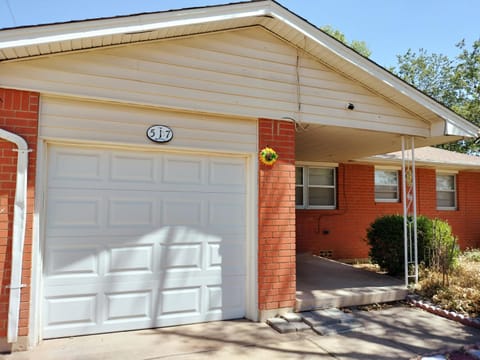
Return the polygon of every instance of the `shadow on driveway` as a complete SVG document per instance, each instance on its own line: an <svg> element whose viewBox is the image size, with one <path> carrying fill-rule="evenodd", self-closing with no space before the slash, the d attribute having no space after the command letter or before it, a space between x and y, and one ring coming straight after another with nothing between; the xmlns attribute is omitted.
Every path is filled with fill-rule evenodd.
<svg viewBox="0 0 480 360"><path fill-rule="evenodd" d="M316 335L312 330L297 333L279 334L263 323L256 323L244 320L227 321L145 330L49 340L45 341L33 350L4 356L5 360L111 360L210 359L250 359L261 358L286 359L409 359L415 356L430 353L434 351L442 352L446 349L453 349L480 341L480 331L409 306L397 305L385 309L372 311L353 311L354 315L364 326L349 333L327 336Z"/></svg>

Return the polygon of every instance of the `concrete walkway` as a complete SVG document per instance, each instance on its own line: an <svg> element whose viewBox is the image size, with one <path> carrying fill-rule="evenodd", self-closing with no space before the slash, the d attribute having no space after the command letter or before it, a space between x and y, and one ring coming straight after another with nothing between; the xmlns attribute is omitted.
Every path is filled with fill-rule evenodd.
<svg viewBox="0 0 480 360"><path fill-rule="evenodd" d="M32 351L4 355L2 359L9 360L149 360L172 359L176 360L189 359L327 359L409 359L417 355L421 355L450 348L456 349L462 346L480 341L480 330L468 327L415 308L404 306L397 306L376 311L354 311L353 316L364 325L360 328L349 333L326 336L319 335L310 330L295 333L279 334L263 323L254 323L242 320L217 322L157 329L59 339L45 341Z"/></svg>

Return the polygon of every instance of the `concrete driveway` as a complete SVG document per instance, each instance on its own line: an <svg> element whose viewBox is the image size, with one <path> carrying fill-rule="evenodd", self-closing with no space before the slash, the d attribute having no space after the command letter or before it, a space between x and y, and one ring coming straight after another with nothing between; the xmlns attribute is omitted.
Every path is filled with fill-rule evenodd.
<svg viewBox="0 0 480 360"><path fill-rule="evenodd" d="M468 327L415 308L400 305L376 311L354 311L354 315L364 326L349 333L326 336L319 336L311 330L287 334L279 334L263 323L255 323L243 320L218 322L147 330L48 340L31 351L4 355L4 360L114 360L207 359L346 359L408 359L418 355L457 348L480 341L480 330Z"/></svg>

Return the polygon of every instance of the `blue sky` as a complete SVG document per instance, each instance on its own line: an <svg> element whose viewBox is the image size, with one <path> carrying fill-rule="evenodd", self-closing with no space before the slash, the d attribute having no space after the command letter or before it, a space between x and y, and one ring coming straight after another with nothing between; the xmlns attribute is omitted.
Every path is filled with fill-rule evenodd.
<svg viewBox="0 0 480 360"><path fill-rule="evenodd" d="M278 0L282 5L319 27L329 25L345 33L348 40L364 40L372 51L372 59L382 65L388 67L396 64L396 55L405 53L409 48L416 50L423 48L430 52L442 53L453 58L459 51L454 45L464 38L468 45L480 38L480 23L478 19L480 12L480 1L476 0ZM233 0L218 1L214 0L89 0L76 1L55 0L0 0L0 28L121 15L218 4L237 1Z"/></svg>

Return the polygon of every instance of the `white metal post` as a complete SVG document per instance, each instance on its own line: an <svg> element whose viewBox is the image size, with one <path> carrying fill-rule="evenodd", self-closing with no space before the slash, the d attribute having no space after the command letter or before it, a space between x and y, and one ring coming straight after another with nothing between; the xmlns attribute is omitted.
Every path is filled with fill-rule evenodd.
<svg viewBox="0 0 480 360"><path fill-rule="evenodd" d="M406 182L407 184L406 170L405 147L405 137L403 136L401 137L402 153L402 193L403 203L404 241L404 254L405 276L405 286L408 286L409 279L408 268L408 239L407 218L408 214L407 207L407 189Z"/></svg>
<svg viewBox="0 0 480 360"><path fill-rule="evenodd" d="M411 140L411 144L412 164L411 168L412 176L412 185L413 207L413 217L414 239L414 267L415 275L414 273L415 280L415 284L419 283L418 282L418 249L417 226L417 200L416 181L416 177L415 154L415 147L414 138L412 135Z"/></svg>
<svg viewBox="0 0 480 360"><path fill-rule="evenodd" d="M401 139L402 147L402 179L404 226L404 253L405 275L405 285L408 286L410 277L415 279L415 284L418 283L418 249L417 226L417 210L416 187L415 150L414 152L415 145L413 136L411 139L411 146L410 153L411 159L407 159L406 150L406 143L405 138L403 135ZM410 265L413 265L413 274L410 276ZM411 216L411 220L409 220L409 215Z"/></svg>

